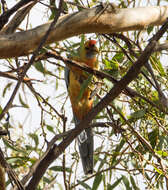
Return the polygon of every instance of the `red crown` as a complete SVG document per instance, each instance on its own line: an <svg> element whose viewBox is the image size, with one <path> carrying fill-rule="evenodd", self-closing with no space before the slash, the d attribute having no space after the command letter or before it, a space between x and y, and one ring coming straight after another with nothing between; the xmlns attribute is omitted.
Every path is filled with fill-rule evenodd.
<svg viewBox="0 0 168 190"><path fill-rule="evenodd" d="M96 44L97 43L96 40L89 40L89 45L91 46Z"/></svg>

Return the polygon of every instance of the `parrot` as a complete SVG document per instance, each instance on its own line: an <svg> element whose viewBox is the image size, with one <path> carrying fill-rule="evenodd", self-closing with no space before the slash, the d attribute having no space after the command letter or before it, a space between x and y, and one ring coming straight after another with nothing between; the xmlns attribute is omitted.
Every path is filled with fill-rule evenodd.
<svg viewBox="0 0 168 190"><path fill-rule="evenodd" d="M85 72L78 68L74 66L66 66L65 69L65 80L72 107L74 118L75 125L77 125L87 114L92 108L93 106L93 97L91 97L92 90L87 85L85 88L80 98L79 97L81 92L81 88L85 81L88 79L89 75ZM93 172L93 164L94 166L93 159L93 147L94 145L92 128L87 128L79 134L77 138L80 156L82 161L83 170L86 175L88 174L92 174ZM98 52L99 52L97 47L96 46L96 40L92 40L90 39L84 43L78 49L76 55L69 57L72 60L76 61L82 65L82 64L92 68L93 69L98 69L98 62L97 58Z"/></svg>

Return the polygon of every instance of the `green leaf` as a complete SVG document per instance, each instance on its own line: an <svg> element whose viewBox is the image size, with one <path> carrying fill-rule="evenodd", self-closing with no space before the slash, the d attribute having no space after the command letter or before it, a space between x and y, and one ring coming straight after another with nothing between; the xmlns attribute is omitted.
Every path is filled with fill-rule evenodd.
<svg viewBox="0 0 168 190"><path fill-rule="evenodd" d="M102 176L103 178L102 174L100 174L96 175L96 176L93 183L92 190L97 190L102 180Z"/></svg>
<svg viewBox="0 0 168 190"><path fill-rule="evenodd" d="M68 14L68 8L67 3L63 1L63 10L67 12Z"/></svg>
<svg viewBox="0 0 168 190"><path fill-rule="evenodd" d="M120 152L121 148L123 148L124 144L125 144L125 140L123 138L118 146L117 144L117 146L115 152Z"/></svg>
<svg viewBox="0 0 168 190"><path fill-rule="evenodd" d="M134 118L132 119L137 119L141 118L145 115L146 111L147 110L143 109L141 110L135 111L135 112L131 114L130 119L131 119Z"/></svg>
<svg viewBox="0 0 168 190"><path fill-rule="evenodd" d="M109 184L108 183L107 190L112 190L117 186L119 185L122 179L122 177L118 179L111 185Z"/></svg>
<svg viewBox="0 0 168 190"><path fill-rule="evenodd" d="M36 62L33 64L37 71L41 72L41 73L45 74L45 69L41 61L37 61L39 62Z"/></svg>
<svg viewBox="0 0 168 190"><path fill-rule="evenodd" d="M8 157L7 159L9 164L17 163L15 164L19 165L17 164L21 165L22 163L22 166L25 162L29 161L29 157L25 157L17 156L15 157Z"/></svg>
<svg viewBox="0 0 168 190"><path fill-rule="evenodd" d="M105 59L102 59L103 64L105 65L105 69L111 69L111 65L109 60Z"/></svg>
<svg viewBox="0 0 168 190"><path fill-rule="evenodd" d="M4 97L6 93L6 92L9 88L10 91L10 88L13 83L11 82L7 84L3 91L2 97L3 96Z"/></svg>
<svg viewBox="0 0 168 190"><path fill-rule="evenodd" d="M112 60L108 60L108 58L104 59L103 58L103 62L105 66L105 72L106 72L112 76L116 78L117 76L118 78L119 72L119 66L118 61Z"/></svg>
<svg viewBox="0 0 168 190"><path fill-rule="evenodd" d="M56 98L54 99L59 98L63 96L66 95L66 92L62 92L64 93L58 94L58 96L54 97Z"/></svg>
<svg viewBox="0 0 168 190"><path fill-rule="evenodd" d="M2 111L3 110L1 106L0 107L0 115Z"/></svg>
<svg viewBox="0 0 168 190"><path fill-rule="evenodd" d="M159 155L164 157L168 157L168 152L162 151L163 150L156 151L155 149L155 152Z"/></svg>
<svg viewBox="0 0 168 190"><path fill-rule="evenodd" d="M43 176L43 181L49 184L51 183L51 180L48 179L50 178Z"/></svg>
<svg viewBox="0 0 168 190"><path fill-rule="evenodd" d="M48 131L52 132L54 135L55 133L53 126L49 125L46 125Z"/></svg>
<svg viewBox="0 0 168 190"><path fill-rule="evenodd" d="M37 135L33 133L29 133L29 136L34 140L36 148L38 146L39 142L38 135Z"/></svg>
<svg viewBox="0 0 168 190"><path fill-rule="evenodd" d="M125 55L122 53L116 53L113 57L111 61L114 63L117 62L117 63L121 63L124 59Z"/></svg>
<svg viewBox="0 0 168 190"><path fill-rule="evenodd" d="M77 98L77 101L79 101L82 97L84 93L84 92L89 85L92 80L93 76L94 75L89 75L89 77L85 80L84 81L82 85L81 86L79 94Z"/></svg>
<svg viewBox="0 0 168 190"><path fill-rule="evenodd" d="M21 104L24 108L29 108L28 104L25 103L22 98L20 94L19 95L19 100Z"/></svg>
<svg viewBox="0 0 168 190"><path fill-rule="evenodd" d="M80 52L84 52L83 51L85 47L84 48L85 41L85 37L83 33L82 35L80 45Z"/></svg>
<svg viewBox="0 0 168 190"><path fill-rule="evenodd" d="M4 144L9 148L17 152L22 153L25 155L27 155L26 150L18 148L17 147L10 144L9 144L7 140L3 139Z"/></svg>
<svg viewBox="0 0 168 190"><path fill-rule="evenodd" d="M96 165L99 160L99 156L101 155L98 154L94 154L93 158L94 156L94 165ZM103 147L101 145L99 148L98 146L95 150L95 152L100 152L101 151Z"/></svg>
<svg viewBox="0 0 168 190"><path fill-rule="evenodd" d="M150 143L151 144L153 149L155 148L158 138L159 132L159 130L157 128L155 129L148 134L148 136Z"/></svg>
<svg viewBox="0 0 168 190"><path fill-rule="evenodd" d="M147 29L147 33L150 34L153 30L154 26L149 26Z"/></svg>
<svg viewBox="0 0 168 190"><path fill-rule="evenodd" d="M132 190L132 188L130 186L129 181L126 176L122 175L122 180L127 190Z"/></svg>
<svg viewBox="0 0 168 190"><path fill-rule="evenodd" d="M99 156L99 159L98 159L100 163L98 169L99 172L100 170L104 165L106 162L107 155L104 155L104 158L100 158Z"/></svg>
<svg viewBox="0 0 168 190"><path fill-rule="evenodd" d="M125 143L125 140L123 139L119 142L121 143L117 145L112 157L111 161L111 165L115 164L117 156L120 155L120 151L123 147Z"/></svg>
<svg viewBox="0 0 168 190"><path fill-rule="evenodd" d="M163 148L164 144L166 138L161 134L162 135L158 135L158 140L157 149L160 150Z"/></svg>
<svg viewBox="0 0 168 190"><path fill-rule="evenodd" d="M34 147L33 147L29 145L25 145L26 151L30 152L29 153L34 150Z"/></svg>
<svg viewBox="0 0 168 190"><path fill-rule="evenodd" d="M68 57L70 59L72 59L72 56L74 58L75 57L79 57L79 52L73 49L77 46L79 46L79 43L71 44L73 45L69 44L69 45L70 46L66 45L67 44L63 42L63 43L65 47L68 52L67 58ZM67 42L69 43L68 40Z"/></svg>
<svg viewBox="0 0 168 190"><path fill-rule="evenodd" d="M63 171L63 167L61 166L52 166L54 167L50 167L49 169L54 171L61 172ZM71 168L66 167L65 170L65 171L70 173L71 172L72 172Z"/></svg>
<svg viewBox="0 0 168 190"><path fill-rule="evenodd" d="M82 181L78 180L76 181L87 190L92 190L92 188L86 183Z"/></svg>
<svg viewBox="0 0 168 190"><path fill-rule="evenodd" d="M161 170L155 167L154 168L159 174L164 175L164 172Z"/></svg>
<svg viewBox="0 0 168 190"><path fill-rule="evenodd" d="M133 177L131 176L130 175L130 180L133 188L135 189L133 190L140 190L137 186Z"/></svg>
<svg viewBox="0 0 168 190"><path fill-rule="evenodd" d="M150 60L153 68L158 71L160 72L161 76L165 76L166 74L162 65L162 64L159 59L158 60L156 56L151 56Z"/></svg>
<svg viewBox="0 0 168 190"><path fill-rule="evenodd" d="M76 6L79 12L80 11L84 9L79 5L81 5L80 1L76 0L75 1L75 3L80 6Z"/></svg>
<svg viewBox="0 0 168 190"><path fill-rule="evenodd" d="M50 1L50 5L51 9L50 7L51 14L49 18L49 20L55 19L54 18L56 14L56 6L55 1Z"/></svg>

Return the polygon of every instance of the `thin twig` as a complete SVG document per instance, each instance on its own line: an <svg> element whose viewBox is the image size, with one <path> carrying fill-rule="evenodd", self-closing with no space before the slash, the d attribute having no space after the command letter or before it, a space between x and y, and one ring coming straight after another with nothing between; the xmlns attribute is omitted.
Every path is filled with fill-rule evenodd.
<svg viewBox="0 0 168 190"><path fill-rule="evenodd" d="M37 3L37 1L33 1L29 3L22 8L23 9L18 10L18 11L10 21L0 32L1 36L3 34L7 35L5 34L12 34L17 28L24 19L29 12L32 7Z"/></svg>
<svg viewBox="0 0 168 190"><path fill-rule="evenodd" d="M0 31L2 29L4 25L8 22L8 20L13 13L14 13L19 9L25 5L32 1L35 1L33 0L20 0L19 2L10 9L9 9L1 15L0 16Z"/></svg>
<svg viewBox="0 0 168 190"><path fill-rule="evenodd" d="M42 41L37 49L31 59L26 69L25 70L24 74L26 74L27 69L28 70L35 59L36 55L37 55L39 50L47 39L50 32L56 23L63 9L63 5L64 1L62 0L60 0L59 7L56 13L54 20L51 24ZM30 181L26 187L26 190L28 190L35 189L38 184L40 180L43 175L43 173L39 173L38 176L34 176L34 174Z"/></svg>
<svg viewBox="0 0 168 190"><path fill-rule="evenodd" d="M49 28L44 36L41 41L39 45L35 51L34 51L32 56L29 62L25 67L23 71L20 76L20 77L12 94L9 100L6 105L2 111L0 115L0 121L8 111L12 105L14 99L21 84L28 70L31 66L35 60L36 56L37 56L40 49L41 49L48 37L48 36L52 29L55 25L62 11L62 7L60 11L59 9L55 17L53 22L51 23Z"/></svg>

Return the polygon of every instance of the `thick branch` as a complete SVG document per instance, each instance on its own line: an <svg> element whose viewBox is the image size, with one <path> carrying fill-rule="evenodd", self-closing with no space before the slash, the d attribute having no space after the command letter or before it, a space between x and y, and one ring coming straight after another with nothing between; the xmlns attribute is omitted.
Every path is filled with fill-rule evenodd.
<svg viewBox="0 0 168 190"><path fill-rule="evenodd" d="M58 22L50 34L46 44L53 43L53 42L63 40L70 37L85 33L109 33L125 31L134 30L138 30L143 29L147 26L152 25L159 25L163 23L166 19L168 15L168 6L154 7L132 8L120 9L116 12L112 9L108 8L105 11L103 6L99 5L91 9L85 9L85 10L67 15L60 18ZM0 58L4 58L15 57L25 55L27 55L35 49L36 49L41 39L49 28L50 23L42 25L30 30L9 35L0 35Z"/></svg>

